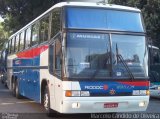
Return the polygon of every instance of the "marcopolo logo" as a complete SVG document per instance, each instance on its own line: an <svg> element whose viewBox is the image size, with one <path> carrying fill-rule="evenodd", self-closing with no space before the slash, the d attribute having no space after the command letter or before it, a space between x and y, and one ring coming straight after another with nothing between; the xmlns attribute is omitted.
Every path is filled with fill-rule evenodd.
<svg viewBox="0 0 160 119"><path fill-rule="evenodd" d="M108 90L108 85L105 85L103 86L104 90Z"/></svg>
<svg viewBox="0 0 160 119"><path fill-rule="evenodd" d="M105 86L85 86L85 89L95 90L99 89L97 90L107 90L108 89L108 85L103 85Z"/></svg>

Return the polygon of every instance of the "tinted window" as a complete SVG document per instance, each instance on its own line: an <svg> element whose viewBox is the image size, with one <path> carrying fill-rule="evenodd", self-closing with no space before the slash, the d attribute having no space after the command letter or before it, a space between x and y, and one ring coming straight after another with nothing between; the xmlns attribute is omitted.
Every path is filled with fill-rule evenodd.
<svg viewBox="0 0 160 119"><path fill-rule="evenodd" d="M20 35L20 46L19 47L20 51L24 49L24 30Z"/></svg>
<svg viewBox="0 0 160 119"><path fill-rule="evenodd" d="M55 36L60 30L60 11L56 10L58 11L53 11L52 15L52 19L51 32L51 38Z"/></svg>
<svg viewBox="0 0 160 119"><path fill-rule="evenodd" d="M112 42L113 60L113 72L115 77L129 77L129 74L126 68L125 67L123 62L125 62L129 68L132 73L134 77L147 77L148 61L148 56L145 45L145 38L144 36L140 36L124 35L120 35L115 34L111 35Z"/></svg>
<svg viewBox="0 0 160 119"><path fill-rule="evenodd" d="M48 40L49 26L49 16L46 17L41 20L40 34L40 38L41 42L46 41Z"/></svg>
<svg viewBox="0 0 160 119"><path fill-rule="evenodd" d="M25 44L25 48L31 47L30 46L31 36L31 28L29 28L26 30L26 34L25 38L26 36L25 41L26 39Z"/></svg>
<svg viewBox="0 0 160 119"><path fill-rule="evenodd" d="M15 50L14 47L15 41L15 37L12 38L11 47L11 52L12 54Z"/></svg>
<svg viewBox="0 0 160 119"><path fill-rule="evenodd" d="M19 35L16 36L15 45L15 51L16 53L19 49Z"/></svg>
<svg viewBox="0 0 160 119"><path fill-rule="evenodd" d="M10 55L11 52L11 40L9 40L9 46L8 51Z"/></svg>
<svg viewBox="0 0 160 119"><path fill-rule="evenodd" d="M104 9L86 8L74 8L70 7L72 8L67 8L66 15L66 27L71 28L75 28L86 29L90 28L91 29L102 29L107 30L105 29L112 30L129 31L140 32L144 32L140 13L136 12L122 11L110 10Z"/></svg>
<svg viewBox="0 0 160 119"><path fill-rule="evenodd" d="M156 49L152 49L152 53L153 63L154 65L159 64L160 64L160 52L158 48L158 50Z"/></svg>
<svg viewBox="0 0 160 119"><path fill-rule="evenodd" d="M55 49L54 44L53 44L49 46L49 71L52 75L54 72L54 63L55 65L54 60Z"/></svg>
<svg viewBox="0 0 160 119"><path fill-rule="evenodd" d="M9 43L8 41L5 45L5 48L8 49Z"/></svg>
<svg viewBox="0 0 160 119"><path fill-rule="evenodd" d="M40 22L37 23L32 26L32 46L36 44L38 44L39 40L39 25L40 27L39 23Z"/></svg>
<svg viewBox="0 0 160 119"><path fill-rule="evenodd" d="M95 78L100 79L104 79L108 77L112 77L110 75L111 70L110 59L110 51L109 36L108 34L88 33L69 33L67 34L66 47L67 47L66 52L66 65L67 77L76 78L81 78L93 79Z"/></svg>
<svg viewBox="0 0 160 119"><path fill-rule="evenodd" d="M61 43L59 39L58 39L55 44L55 67L56 73L55 71L56 75L61 76Z"/></svg>

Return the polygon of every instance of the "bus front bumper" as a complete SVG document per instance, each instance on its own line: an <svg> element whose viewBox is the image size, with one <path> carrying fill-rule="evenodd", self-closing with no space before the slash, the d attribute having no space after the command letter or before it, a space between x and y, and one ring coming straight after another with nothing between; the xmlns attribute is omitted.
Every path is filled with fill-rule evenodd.
<svg viewBox="0 0 160 119"><path fill-rule="evenodd" d="M149 101L149 96L119 96L117 97L66 97L63 102L61 106L61 113L67 114L78 113L102 113L119 112L124 112L141 111L145 111L147 108ZM119 104L115 107L111 104ZM106 104L111 106L105 106Z"/></svg>

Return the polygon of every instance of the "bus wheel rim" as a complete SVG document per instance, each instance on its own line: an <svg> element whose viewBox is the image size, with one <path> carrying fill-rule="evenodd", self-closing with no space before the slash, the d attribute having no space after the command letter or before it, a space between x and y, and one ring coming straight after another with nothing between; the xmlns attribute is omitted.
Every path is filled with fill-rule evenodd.
<svg viewBox="0 0 160 119"><path fill-rule="evenodd" d="M47 106L49 105L48 102L49 104L48 99L48 95L47 92L44 96L44 106L47 111L49 107Z"/></svg>

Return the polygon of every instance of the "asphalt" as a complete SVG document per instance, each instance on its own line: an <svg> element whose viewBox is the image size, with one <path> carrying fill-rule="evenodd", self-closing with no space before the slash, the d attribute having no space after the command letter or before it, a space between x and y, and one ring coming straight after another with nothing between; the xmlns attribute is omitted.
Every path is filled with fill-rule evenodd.
<svg viewBox="0 0 160 119"><path fill-rule="evenodd" d="M0 83L0 119L91 119L89 118L96 119L110 119L110 118L114 119L118 119L121 117L116 117L111 114L72 114L66 115L58 114L52 116L54 117L50 117L46 116L45 111L42 105L35 102L31 100L25 98L23 99L16 99L8 89ZM155 115L155 119L159 119L160 117L160 98L151 98L150 101L148 108L145 112L136 112L131 114L132 117L134 114L140 117L140 116L144 116L144 119L148 118L150 116ZM128 113L118 113L116 114L124 115L123 119L126 119ZM152 119L151 117L150 119ZM150 114L152 115L149 115ZM159 115L156 115L157 114Z"/></svg>

